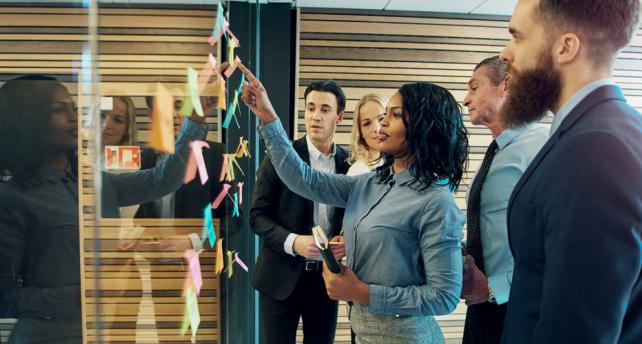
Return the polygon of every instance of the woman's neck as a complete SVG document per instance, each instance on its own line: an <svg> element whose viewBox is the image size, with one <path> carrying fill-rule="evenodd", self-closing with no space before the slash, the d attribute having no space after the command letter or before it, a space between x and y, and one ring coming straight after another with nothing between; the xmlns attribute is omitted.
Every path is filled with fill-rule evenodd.
<svg viewBox="0 0 642 344"><path fill-rule="evenodd" d="M396 157L393 164L393 169L394 173L398 173L403 171L407 169L409 166L408 158L405 155L400 157Z"/></svg>

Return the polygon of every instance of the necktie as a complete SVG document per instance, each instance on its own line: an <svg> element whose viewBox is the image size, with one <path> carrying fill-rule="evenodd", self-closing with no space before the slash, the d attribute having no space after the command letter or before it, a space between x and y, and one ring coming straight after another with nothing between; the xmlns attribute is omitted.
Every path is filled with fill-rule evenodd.
<svg viewBox="0 0 642 344"><path fill-rule="evenodd" d="M480 221L480 215L481 193L482 188L498 146L494 139L487 150L480 168L472 184L469 194L467 209L467 251L475 260L477 267L483 272L485 272L484 265L483 252L481 240Z"/></svg>

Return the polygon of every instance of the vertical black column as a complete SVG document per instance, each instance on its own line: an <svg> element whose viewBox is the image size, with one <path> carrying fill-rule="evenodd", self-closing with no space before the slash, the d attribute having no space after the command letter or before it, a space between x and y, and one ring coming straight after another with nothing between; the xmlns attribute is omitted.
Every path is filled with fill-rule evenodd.
<svg viewBox="0 0 642 344"><path fill-rule="evenodd" d="M295 34L294 17L297 13L287 4L258 4L238 2L227 2L229 13L230 27L239 40L241 45L237 50L237 54L243 62L263 83L267 90L274 107L291 136L293 132L294 114L294 70ZM229 153L235 149L242 135L250 141L251 159L239 159L239 163L246 175L238 177L246 182L243 184L244 196L241 208L243 223L240 229L234 230L223 228L224 249L238 251L251 270L247 274L235 265L233 278L221 277L222 302L221 307L221 322L222 342L230 344L241 343L259 343L258 301L257 292L251 287L251 273L258 253L259 239L249 227L249 215L256 176L256 171L263 157L263 148L256 130L258 122L255 116L240 101L238 118L240 129L233 120L228 129L223 131L223 139L227 146ZM231 98L242 77L238 71L228 81L228 91ZM227 58L227 52L225 47L223 54Z"/></svg>

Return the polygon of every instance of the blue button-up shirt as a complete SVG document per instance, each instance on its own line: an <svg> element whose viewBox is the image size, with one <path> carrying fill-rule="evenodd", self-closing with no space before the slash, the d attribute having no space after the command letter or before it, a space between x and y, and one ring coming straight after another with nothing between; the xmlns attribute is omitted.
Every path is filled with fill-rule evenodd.
<svg viewBox="0 0 642 344"><path fill-rule="evenodd" d="M555 115L551 125L550 136L554 134L568 114L587 96L592 92L598 88L603 86L610 85L615 85L614 81L609 78L605 79L601 79L590 83L584 86L576 92L563 104Z"/></svg>
<svg viewBox="0 0 642 344"><path fill-rule="evenodd" d="M460 245L464 217L457 207L453 196L447 185L434 184L423 190L407 170L392 175L383 183L379 182L375 172L354 176L348 176L316 171L302 161L291 145L280 122L276 120L259 128L271 160L280 178L290 189L303 197L333 206L346 208L343 222L348 265L362 281L370 285L369 311L392 315L439 315L451 313L458 303L461 290L462 274L462 259Z"/></svg>
<svg viewBox="0 0 642 344"><path fill-rule="evenodd" d="M547 128L534 124L524 126L505 130L495 139L498 146L498 150L493 160L483 185L481 193L480 216L480 227L485 269L489 285L493 291L497 305L508 301L514 263L508 240L507 225L507 207L512 192L522 175L548 138Z"/></svg>

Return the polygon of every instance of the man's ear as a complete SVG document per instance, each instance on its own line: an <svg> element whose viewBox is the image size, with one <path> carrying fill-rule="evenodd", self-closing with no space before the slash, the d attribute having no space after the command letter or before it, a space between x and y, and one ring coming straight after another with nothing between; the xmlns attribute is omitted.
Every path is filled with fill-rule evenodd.
<svg viewBox="0 0 642 344"><path fill-rule="evenodd" d="M344 111L341 111L341 112L337 114L337 119L336 123L338 124L341 123L344 118Z"/></svg>
<svg viewBox="0 0 642 344"><path fill-rule="evenodd" d="M507 75L501 83L500 86L501 87L503 96L506 97L508 96L508 83L510 82L511 76L512 75Z"/></svg>
<svg viewBox="0 0 642 344"><path fill-rule="evenodd" d="M553 59L559 64L567 64L573 62L579 55L581 46L581 42L578 36L574 33L565 33L559 37L553 48Z"/></svg>

